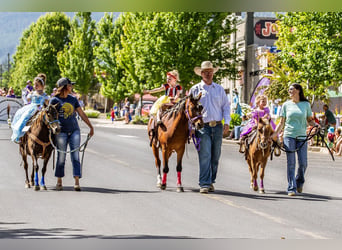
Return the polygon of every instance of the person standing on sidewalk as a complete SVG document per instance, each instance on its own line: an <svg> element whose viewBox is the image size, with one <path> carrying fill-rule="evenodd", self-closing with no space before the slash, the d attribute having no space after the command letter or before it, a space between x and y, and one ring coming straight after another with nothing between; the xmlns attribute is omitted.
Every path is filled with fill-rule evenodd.
<svg viewBox="0 0 342 250"><path fill-rule="evenodd" d="M336 119L332 111L330 110L328 105L326 104L324 104L323 107L325 113L324 114L325 120L325 124L327 127L328 129L331 125L334 129L336 126Z"/></svg>
<svg viewBox="0 0 342 250"><path fill-rule="evenodd" d="M307 148L306 133L307 123L311 126L320 126L313 120L311 107L309 101L305 98L302 86L300 84L294 83L289 88L288 92L291 100L285 102L283 105L280 116L280 121L273 135L273 139L276 139L278 133L284 128L284 138L283 142L286 150L287 162L287 174L288 184L287 191L289 196L295 196L297 192L302 193L305 180L304 176L307 168ZM297 153L299 167L298 165L297 175L295 177L296 161L295 153Z"/></svg>
<svg viewBox="0 0 342 250"><path fill-rule="evenodd" d="M194 70L196 74L202 77L202 81L194 86L190 89L190 95L197 96L202 93L200 101L203 107L202 117L204 123L204 127L198 131L196 131L196 136L200 138L200 151L198 152L199 160L199 179L200 193L204 193L213 192L217 174L219 160L221 152L222 138L224 134L229 134L230 110L230 105L229 103L223 87L213 81L213 75L217 72L218 68L214 68L212 63L209 61L203 61L200 67L195 67ZM224 118L224 125L222 125L222 121Z"/></svg>
<svg viewBox="0 0 342 250"><path fill-rule="evenodd" d="M49 102L54 105L58 103L57 109L59 113L59 121L61 125L61 132L56 137L56 143L59 150L57 156L57 161L55 171L55 175L57 178L56 190L63 190L62 181L62 177L64 177L65 173L64 169L65 165L67 146L69 143L70 150L71 160L73 168L73 176L75 180L74 189L76 191L81 191L79 183L79 179L82 176L79 155L79 149L81 139L80 130L76 117L76 112L88 126L90 130L89 136L93 136L94 132L94 129L87 116L82 109L76 97L71 95L73 82L72 82L67 78L60 78L57 82L57 88L56 95Z"/></svg>

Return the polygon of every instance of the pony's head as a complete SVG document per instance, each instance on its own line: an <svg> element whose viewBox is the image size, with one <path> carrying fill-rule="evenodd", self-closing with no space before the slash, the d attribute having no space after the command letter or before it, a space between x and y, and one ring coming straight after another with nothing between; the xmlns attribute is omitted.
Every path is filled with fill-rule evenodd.
<svg viewBox="0 0 342 250"><path fill-rule="evenodd" d="M270 123L271 118L267 119L268 118L259 118L257 128L257 134L258 134L260 139L259 144L262 149L266 149L269 145L271 145L272 138L271 135L272 135L274 131Z"/></svg>
<svg viewBox="0 0 342 250"><path fill-rule="evenodd" d="M189 117L188 118L189 120L196 129L199 129L203 127L202 112L203 108L201 104L200 105L200 100L202 93L199 94L199 95L195 97L192 95L189 96L186 101L186 111Z"/></svg>
<svg viewBox="0 0 342 250"><path fill-rule="evenodd" d="M44 115L44 121L47 126L52 132L54 134L58 134L60 131L61 130L60 125L58 118L58 113L57 106L60 104L58 103L54 105L50 104L48 105L44 105L45 114Z"/></svg>

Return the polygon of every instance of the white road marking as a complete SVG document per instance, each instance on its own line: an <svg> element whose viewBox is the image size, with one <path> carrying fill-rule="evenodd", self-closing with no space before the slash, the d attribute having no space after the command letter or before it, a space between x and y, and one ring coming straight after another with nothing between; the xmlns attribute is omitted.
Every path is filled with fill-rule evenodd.
<svg viewBox="0 0 342 250"><path fill-rule="evenodd" d="M237 204L232 201L225 199L219 196L213 195L207 195L208 198L213 199L230 206L237 208L246 210L259 216L263 217L276 223L288 226L290 226L289 224L285 222L282 218L278 217L272 216L263 212L259 211L255 209L240 205ZM308 231L296 228L293 229L298 232L309 236L316 239L329 239L327 238L322 236Z"/></svg>

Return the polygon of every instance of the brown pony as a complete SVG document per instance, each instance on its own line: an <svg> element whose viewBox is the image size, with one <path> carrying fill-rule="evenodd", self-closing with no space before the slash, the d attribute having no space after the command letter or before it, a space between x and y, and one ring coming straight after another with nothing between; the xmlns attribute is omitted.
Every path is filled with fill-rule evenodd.
<svg viewBox="0 0 342 250"><path fill-rule="evenodd" d="M258 191L257 175L260 167L261 168L260 177L260 188L259 192L264 194L264 186L263 182L265 169L268 158L271 152L272 140L271 136L274 131L270 123L270 119L263 118L259 118L256 130L254 132L255 136L251 135L251 142L247 137L247 146L245 152L245 157L247 162L249 166L249 170L251 177L251 187L254 191Z"/></svg>
<svg viewBox="0 0 342 250"><path fill-rule="evenodd" d="M184 192L181 181L182 159L185 149L185 145L189 139L191 129L199 129L203 124L201 113L203 107L198 103L201 97L201 93L197 97L189 96L183 98L172 107L164 112L161 119L163 124L157 126L155 130L157 134L158 141L154 141L151 146L155 158L155 162L157 169L158 177L157 186L164 190L166 189L167 175L169 171L168 160L173 151L177 153L177 192ZM159 148L162 152L163 162L163 177L161 177L160 167L161 165L161 161L159 157ZM148 126L148 131L153 130L153 118L151 117ZM149 133L150 140L153 140L151 133Z"/></svg>
<svg viewBox="0 0 342 250"><path fill-rule="evenodd" d="M19 146L22 159L24 163L24 167L26 176L25 187L29 188L34 185L36 190L46 190L44 178L47 166L53 147L51 144L50 139L51 132L53 134L58 134L60 131L60 127L58 119L58 112L56 108L58 104L54 105L49 104L48 106L44 105L44 108L33 117L29 122L31 126L24 136L20 138ZM42 175L41 182L39 187L38 169L39 171L38 160L39 156L44 160L44 164L42 170ZM27 155L30 155L32 158L32 170L31 179L29 182L28 175L28 170Z"/></svg>

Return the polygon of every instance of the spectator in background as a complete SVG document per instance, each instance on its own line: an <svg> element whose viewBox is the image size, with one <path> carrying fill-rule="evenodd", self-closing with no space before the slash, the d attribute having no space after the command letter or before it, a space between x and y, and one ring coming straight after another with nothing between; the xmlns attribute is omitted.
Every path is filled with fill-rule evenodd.
<svg viewBox="0 0 342 250"><path fill-rule="evenodd" d="M12 87L10 87L6 96L6 97L11 98L15 98L16 97L14 93L14 91Z"/></svg>
<svg viewBox="0 0 342 250"><path fill-rule="evenodd" d="M55 96L57 91L57 88L53 88L53 92L51 94L51 98Z"/></svg>
<svg viewBox="0 0 342 250"><path fill-rule="evenodd" d="M324 124L328 127L332 126L333 127L335 128L336 124L336 120L334 115L330 109L329 111L329 107L326 103L325 105L324 103L323 108L325 112L324 114L325 122Z"/></svg>
<svg viewBox="0 0 342 250"><path fill-rule="evenodd" d="M242 111L241 106L239 101L239 97L237 89L235 88L233 91L233 97L232 106L233 112L240 115L240 116L242 115Z"/></svg>
<svg viewBox="0 0 342 250"><path fill-rule="evenodd" d="M327 135L327 139L328 145L329 148L333 148L335 138L335 134L334 127L329 127Z"/></svg>
<svg viewBox="0 0 342 250"><path fill-rule="evenodd" d="M118 117L119 116L118 107L117 103L116 102L113 106L113 110L114 110L115 117Z"/></svg>
<svg viewBox="0 0 342 250"><path fill-rule="evenodd" d="M341 132L342 134L341 128L339 128L335 130L335 140L333 149L335 152L335 154L340 156L342 153L342 146L341 148L342 141L342 137Z"/></svg>
<svg viewBox="0 0 342 250"><path fill-rule="evenodd" d="M125 107L124 105L125 111L125 124L128 124L130 120L130 103L127 97L125 99L125 105L124 103Z"/></svg>
<svg viewBox="0 0 342 250"><path fill-rule="evenodd" d="M111 108L111 118L112 124L114 121L115 117L115 113L113 108Z"/></svg>
<svg viewBox="0 0 342 250"><path fill-rule="evenodd" d="M240 125L239 126L235 126L234 129L234 138L235 140L239 140L240 136L241 133L244 128L244 126L248 124L249 121L248 120L247 116L245 115L242 116L242 121Z"/></svg>

